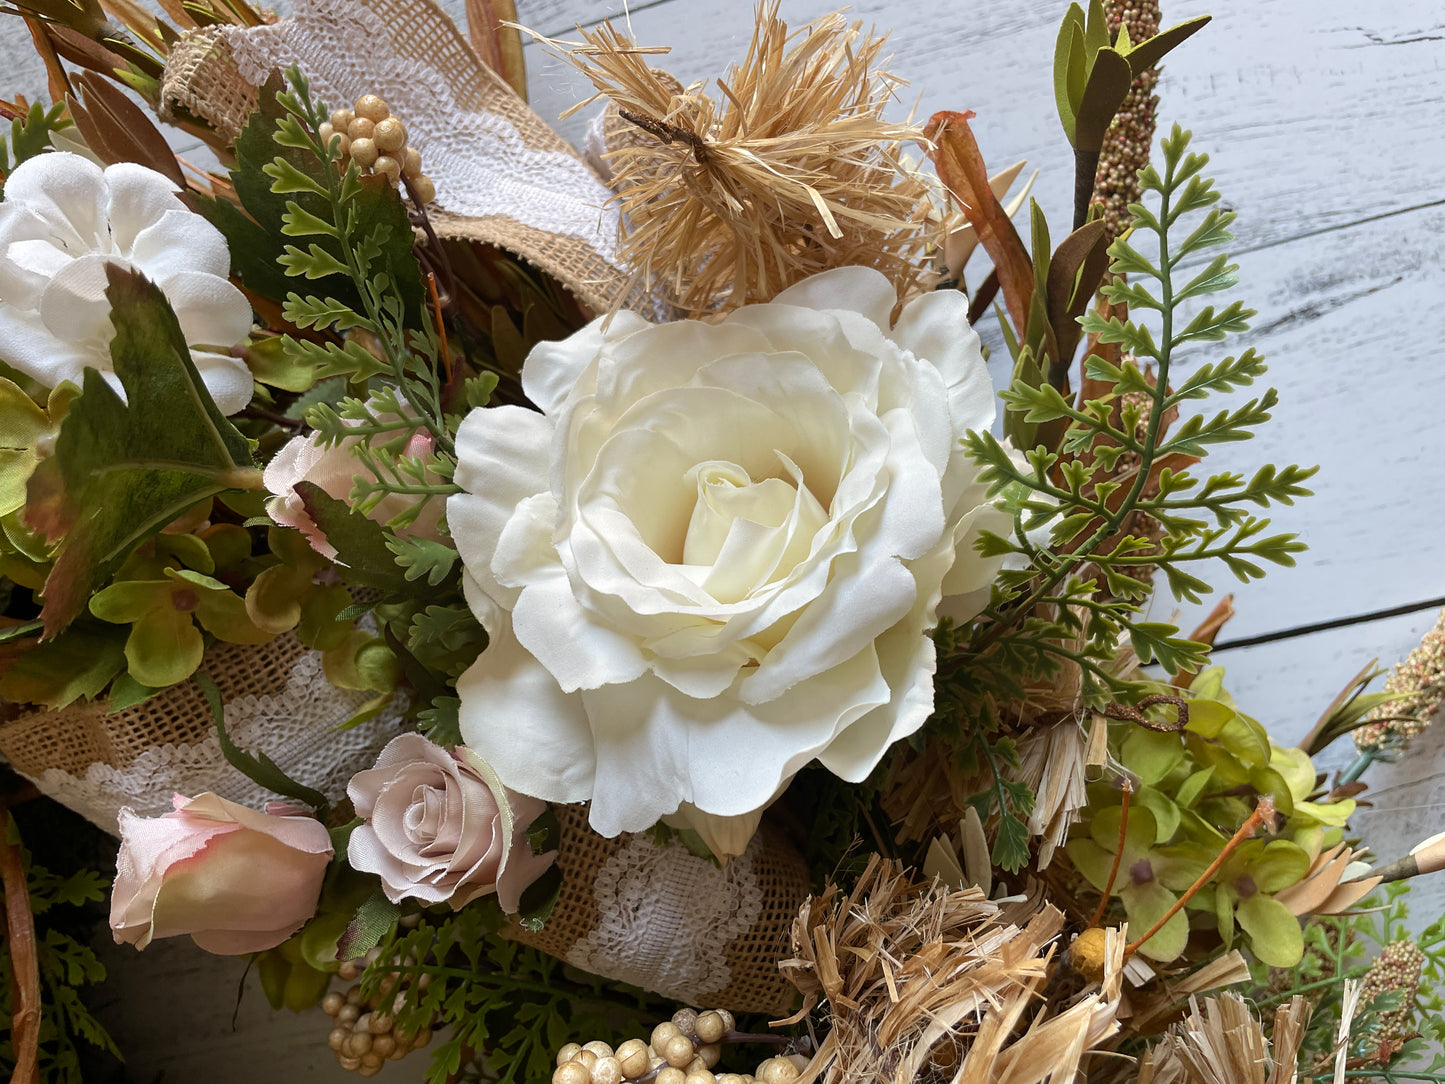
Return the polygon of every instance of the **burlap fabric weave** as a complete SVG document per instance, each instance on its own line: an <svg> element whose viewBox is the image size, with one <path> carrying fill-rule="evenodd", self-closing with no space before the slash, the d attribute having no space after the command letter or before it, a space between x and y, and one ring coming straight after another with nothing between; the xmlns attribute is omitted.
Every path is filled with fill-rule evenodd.
<svg viewBox="0 0 1445 1084"><path fill-rule="evenodd" d="M77 776L99 761L114 767L126 767L150 747L169 745L192 745L208 739L215 731L210 709L196 685L188 681L171 687L138 705L110 714L108 701L78 701L61 710L34 712L0 726L0 751L21 774L36 778L52 767ZM203 667L216 682L224 702L250 694L268 694L284 686L296 661L306 649L294 636L285 635L262 647L218 643L207 653Z"/></svg>
<svg viewBox="0 0 1445 1084"><path fill-rule="evenodd" d="M235 768L222 749L212 710L194 683L188 681L165 689L144 702L112 713L106 701L78 702L63 709L31 712L0 725L0 753L47 795L114 834L122 807L150 817L170 811L175 792L191 797L206 791L257 810L279 797ZM399 692L384 709L356 725L338 729L371 699L372 692L337 688L326 679L322 657L288 634L261 646L215 644L201 664L219 688L228 735L239 749L264 752L282 765L293 780L322 792L331 802L343 799L350 776L373 763L376 755L398 729L407 699Z"/></svg>
<svg viewBox="0 0 1445 1084"><path fill-rule="evenodd" d="M227 134L241 130L233 104L264 82L271 72L298 63L311 82L313 95L337 107L368 93L380 94L407 126L409 141L423 156L423 168L436 185L437 198L427 209L437 234L444 239L474 241L504 248L556 278L593 312L608 311L623 295L631 279L616 257L617 213L608 204L611 193L576 151L527 106L508 84L481 61L448 15L429 0L296 0L294 16L263 27L217 27L215 47L228 55L207 52L205 64L195 64L189 51L173 55L163 80L166 101L183 104ZM213 84L227 78L241 83L229 95Z"/></svg>
<svg viewBox="0 0 1445 1084"><path fill-rule="evenodd" d="M186 32L170 51L162 77L158 109L163 119L174 121L184 114L209 122L228 142L233 143L242 131L258 102L258 90L242 78L220 27L206 27Z"/></svg>
<svg viewBox="0 0 1445 1084"><path fill-rule="evenodd" d="M798 992L782 978L776 963L787 955L792 921L811 888L804 859L784 837L765 824L746 854L719 872L675 841L658 849L645 834L605 838L588 827L586 806L554 806L562 827L557 861L563 875L562 895L542 931L534 933L514 925L505 935L611 979L635 984L695 1006L780 1015L788 1011ZM668 899L659 893L669 877L649 876L649 869L632 870L638 894L600 892L597 885L638 849L648 852L655 862L706 865L702 875L723 891L705 892L709 899ZM707 954L708 947L698 942L719 929L738 931L717 948L715 961L678 987L677 978L638 970L638 963L672 952L690 962L695 953ZM620 958L595 951L599 930L608 927L627 933L628 942ZM744 929L738 929L738 910L714 906L731 888L747 903ZM628 909L625 915L601 913L601 907Z"/></svg>

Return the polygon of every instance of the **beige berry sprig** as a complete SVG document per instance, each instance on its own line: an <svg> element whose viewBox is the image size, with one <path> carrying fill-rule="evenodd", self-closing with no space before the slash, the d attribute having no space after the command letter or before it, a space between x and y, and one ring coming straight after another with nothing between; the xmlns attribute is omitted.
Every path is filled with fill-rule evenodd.
<svg viewBox="0 0 1445 1084"><path fill-rule="evenodd" d="M387 1060L397 1060L428 1045L432 1038L432 1029L428 1026L412 1032L398 1027L393 1013L401 1004L401 994L388 987L382 998L386 1005L368 1003L355 982L344 993L333 991L323 997L320 1008L334 1020L326 1041L341 1067L367 1078L376 1075ZM361 969L356 960L341 964L337 975L348 982L359 978ZM421 989L430 984L432 976L424 972L414 980ZM364 963L372 963L375 957L370 954Z"/></svg>
<svg viewBox="0 0 1445 1084"><path fill-rule="evenodd" d="M753 1073L719 1072L723 1043L761 1039L775 1041L773 1036L745 1036L735 1030L734 1016L725 1009L704 1010L683 1009L654 1029L648 1041L638 1038L626 1040L615 1049L601 1041L565 1044L557 1054L553 1084L756 1084L788 1084L797 1077L808 1059L801 1055L781 1055L763 1060Z"/></svg>
<svg viewBox="0 0 1445 1084"><path fill-rule="evenodd" d="M424 205L432 201L436 194L435 185L422 171L421 154L407 143L407 131L402 121L392 114L386 102L374 93L357 98L352 108L334 110L329 121L321 124L317 133L324 142L339 140L338 153L354 162L363 174L385 176L391 184L398 185L404 175L417 201Z"/></svg>

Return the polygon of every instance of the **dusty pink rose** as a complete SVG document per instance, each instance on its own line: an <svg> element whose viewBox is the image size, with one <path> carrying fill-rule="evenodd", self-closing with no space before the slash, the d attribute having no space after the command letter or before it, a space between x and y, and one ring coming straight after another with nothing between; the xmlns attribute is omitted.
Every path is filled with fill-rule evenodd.
<svg viewBox="0 0 1445 1084"><path fill-rule="evenodd" d="M380 754L374 768L354 775L347 791L363 824L351 833L347 856L353 868L380 875L386 896L395 903L408 896L430 904L448 902L455 908L494 890L504 911L516 913L522 892L553 864L555 852L535 856L524 832L547 807L541 801L506 790L485 762L461 746L451 753L414 733L395 737Z"/></svg>
<svg viewBox="0 0 1445 1084"><path fill-rule="evenodd" d="M120 811L121 846L113 890L110 923L116 941L144 949L153 938L189 934L200 948L225 956L257 952L279 945L313 916L333 849L327 829L309 814L282 803L273 803L266 812L254 811L208 792L191 799L175 794L174 811L155 818L140 817L128 808Z"/></svg>
<svg viewBox="0 0 1445 1084"><path fill-rule="evenodd" d="M267 512L278 525L300 529L317 552L329 559L336 559L337 553L313 519L294 487L301 481L311 481L335 499L349 501L356 477L369 475L369 469L354 453L363 438L348 438L331 447L323 447L316 435L295 437L281 448L265 468L263 479L266 489L273 495L267 503ZM438 521L444 506L440 500L432 500L424 506L414 522L397 530L398 535L439 539ZM393 494L385 497L368 515L372 519L384 523L404 511L414 498ZM406 455L427 458L432 452L434 442L428 433L416 433L405 448Z"/></svg>

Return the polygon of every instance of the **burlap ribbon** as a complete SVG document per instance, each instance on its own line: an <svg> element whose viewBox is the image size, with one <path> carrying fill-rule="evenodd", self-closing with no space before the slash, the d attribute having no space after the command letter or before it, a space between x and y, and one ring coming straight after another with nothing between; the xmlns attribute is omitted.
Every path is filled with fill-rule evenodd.
<svg viewBox="0 0 1445 1084"><path fill-rule="evenodd" d="M765 824L744 854L721 869L674 841L660 846L646 834L604 838L589 828L585 806L555 806L562 828L558 860L563 876L562 895L544 928L536 934L514 925L505 935L602 976L641 987L693 1006L784 1015L798 993L781 975L776 964L788 954L791 925L811 888L806 865L797 850L781 835Z"/></svg>
<svg viewBox="0 0 1445 1084"><path fill-rule="evenodd" d="M298 64L311 82L312 94L338 108L369 92L381 95L404 124L438 192L428 211L439 237L493 244L515 254L557 279L593 312L608 311L627 288L628 276L616 257L617 213L608 203L611 193L576 151L534 113L500 76L483 64L449 16L429 0L297 0L294 16L260 28L217 27L189 33L172 54L163 79L163 109L185 108L231 138L240 131L256 99L256 90L272 71Z"/></svg>
<svg viewBox="0 0 1445 1084"><path fill-rule="evenodd" d="M31 712L0 725L0 755L48 795L114 835L117 813L122 806L147 816L167 812L174 792L191 796L207 790L256 809L277 796L229 765L221 749L211 709L196 685L189 681L167 688L139 704L115 712L105 700L79 701L62 709ZM350 775L370 766L383 744L397 732L405 698L354 728L337 731L373 694L335 688L323 676L320 653L309 651L289 633L261 646L218 643L208 650L202 665L218 686L231 739L243 749L268 753L294 780L322 791L333 801L343 798Z"/></svg>

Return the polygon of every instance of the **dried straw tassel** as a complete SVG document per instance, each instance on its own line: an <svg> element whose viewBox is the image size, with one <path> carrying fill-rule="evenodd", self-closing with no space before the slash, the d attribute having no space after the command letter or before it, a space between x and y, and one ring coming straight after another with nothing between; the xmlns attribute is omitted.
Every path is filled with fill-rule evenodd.
<svg viewBox="0 0 1445 1084"><path fill-rule="evenodd" d="M953 892L936 881L919 882L896 865L875 856L849 895L833 887L805 904L793 929L794 957L779 965L806 998L796 1021L826 1001L833 1028L796 1084L882 1081L899 1084L941 1080L971 1084L1007 1080L1014 1084L1064 1084L1073 1080L1085 1055L1117 1032L1124 938L1113 930L1105 943L1104 983L1059 1013L1040 1013L1040 995L1050 976L1062 914L1040 900L1007 903L987 901L978 887Z"/></svg>
<svg viewBox="0 0 1445 1084"><path fill-rule="evenodd" d="M589 78L599 93L573 110L607 97L620 117L648 137L609 141L608 162L622 213L621 256L634 270L634 284L645 282L687 314L702 315L770 299L787 286L826 268L855 264L876 267L905 294L917 283L933 185L904 161L903 146L922 137L918 126L888 122L882 116L900 82L878 69L884 41L834 12L790 34L774 0L759 6L748 56L717 83L720 101L647 66L641 50L609 24L583 32L583 43L549 42Z"/></svg>

